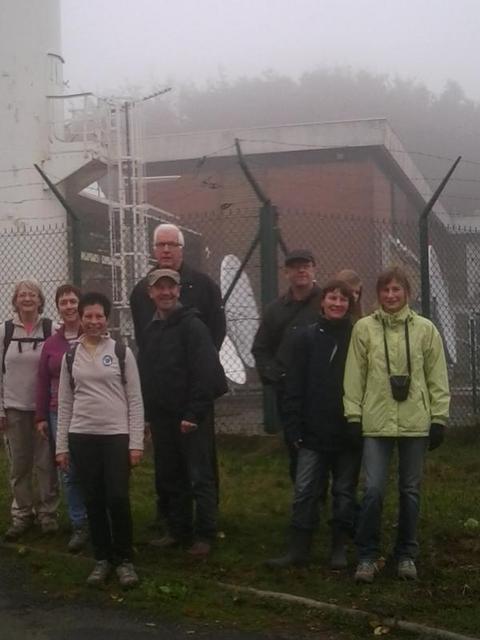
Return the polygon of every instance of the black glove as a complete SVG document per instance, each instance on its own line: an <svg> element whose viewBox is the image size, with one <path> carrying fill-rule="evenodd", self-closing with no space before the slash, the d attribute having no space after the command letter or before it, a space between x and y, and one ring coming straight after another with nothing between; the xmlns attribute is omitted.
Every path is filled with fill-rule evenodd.
<svg viewBox="0 0 480 640"><path fill-rule="evenodd" d="M355 449L359 449L363 446L362 425L360 422L349 422L347 428L347 437L350 448Z"/></svg>
<svg viewBox="0 0 480 640"><path fill-rule="evenodd" d="M431 451L439 447L443 443L445 432L445 426L437 423L431 423L429 434L429 444L428 449Z"/></svg>

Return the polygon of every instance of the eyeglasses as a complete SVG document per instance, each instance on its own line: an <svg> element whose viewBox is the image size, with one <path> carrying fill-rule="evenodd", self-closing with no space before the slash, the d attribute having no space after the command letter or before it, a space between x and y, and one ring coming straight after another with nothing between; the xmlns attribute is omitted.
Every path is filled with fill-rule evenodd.
<svg viewBox="0 0 480 640"><path fill-rule="evenodd" d="M172 249L184 246L180 243L176 242L155 242L154 245L155 248L161 248Z"/></svg>

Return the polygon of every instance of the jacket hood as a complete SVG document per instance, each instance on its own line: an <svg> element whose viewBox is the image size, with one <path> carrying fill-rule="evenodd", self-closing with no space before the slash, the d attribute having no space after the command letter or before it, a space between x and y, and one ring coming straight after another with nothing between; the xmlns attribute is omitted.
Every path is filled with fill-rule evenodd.
<svg viewBox="0 0 480 640"><path fill-rule="evenodd" d="M380 322L384 321L387 326L394 326L400 323L403 324L407 319L409 320L414 317L414 312L410 308L407 303L401 310L393 314L385 312L383 309L378 309L371 315Z"/></svg>

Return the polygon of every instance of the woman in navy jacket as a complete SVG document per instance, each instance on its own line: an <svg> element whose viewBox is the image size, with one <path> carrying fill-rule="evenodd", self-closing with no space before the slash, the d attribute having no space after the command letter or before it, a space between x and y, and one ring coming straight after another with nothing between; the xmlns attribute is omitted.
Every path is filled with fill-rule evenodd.
<svg viewBox="0 0 480 640"><path fill-rule="evenodd" d="M352 441L343 412L343 376L352 327L350 315L354 302L350 287L342 280L331 280L322 290L320 297L321 313L317 323L300 329L295 337L292 363L286 377L286 392L284 406L286 417L285 428L287 440L298 448L299 454L292 509L290 549L285 556L267 561L270 567L282 567L308 563L313 533L318 523L319 503L319 489L332 474L332 552L330 562L333 569L347 566L346 550L345 546L347 539L353 535L356 508L355 497L361 458L361 441Z"/></svg>

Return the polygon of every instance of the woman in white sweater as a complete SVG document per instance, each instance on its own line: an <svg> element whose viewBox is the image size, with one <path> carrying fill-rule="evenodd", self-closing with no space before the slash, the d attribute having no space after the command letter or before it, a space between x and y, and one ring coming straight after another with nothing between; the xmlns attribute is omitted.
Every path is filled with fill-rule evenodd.
<svg viewBox="0 0 480 640"><path fill-rule="evenodd" d="M52 321L42 315L45 299L39 282L32 278L19 281L15 287L12 299L13 317L0 325L0 432L4 433L6 447L10 464L10 481L13 497L11 508L12 523L5 533L6 541L16 541L31 528L36 518L44 535L57 532L58 485L55 464L48 441L42 438L35 429L35 388L40 357L45 339L51 335Z"/></svg>
<svg viewBox="0 0 480 640"><path fill-rule="evenodd" d="M83 488L96 564L86 582L91 585L100 585L106 580L114 565L121 585L129 588L139 581L133 566L132 525L129 496L129 469L138 464L143 456L144 414L138 371L132 352L112 339L107 332L107 323L111 308L111 302L101 293L86 293L80 300L78 309L84 333L74 348L64 356L59 383L59 408L56 453L57 462L62 469L67 469L71 454Z"/></svg>

